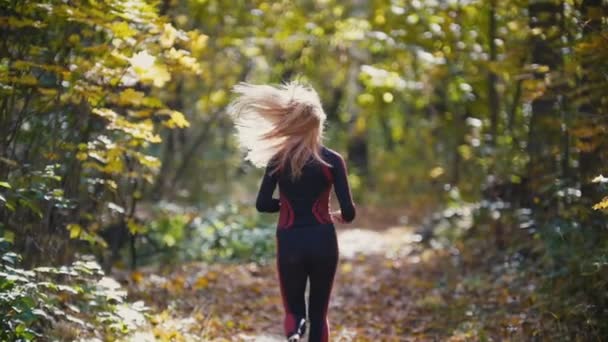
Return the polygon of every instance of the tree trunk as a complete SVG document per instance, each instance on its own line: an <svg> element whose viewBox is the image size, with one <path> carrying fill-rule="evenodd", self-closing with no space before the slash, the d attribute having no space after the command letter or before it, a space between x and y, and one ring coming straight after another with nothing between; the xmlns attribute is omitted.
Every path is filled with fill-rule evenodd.
<svg viewBox="0 0 608 342"><path fill-rule="evenodd" d="M602 165L599 152L600 146L594 144L594 139L601 139L593 134L589 135L579 136L580 141L591 147L582 149L579 154L579 175L581 183L581 188L582 196L594 203L598 202L602 197L598 190L598 185L590 181L601 172ZM602 0L583 0L580 6L580 10L584 25L582 29L583 40L589 40L595 35L601 33L602 9ZM601 98L589 91L583 91L577 96L588 99L579 106L578 111L580 118L578 121L578 127L585 128L592 131L595 126L600 124L599 120L602 114ZM581 68L583 72L579 84L583 87L594 81L589 77L594 72L594 62L588 62L589 56L582 56L582 63Z"/></svg>
<svg viewBox="0 0 608 342"><path fill-rule="evenodd" d="M356 96L361 92L362 87L358 79L361 65L370 59L369 52L364 50L353 44L350 48L351 63L348 72L346 90L346 110L351 118L349 122L350 127L349 130L350 136L347 149L348 157L350 164L362 175L366 177L369 173L368 141L367 136L367 123L363 125L358 124L361 113L360 109L356 103ZM367 1L357 0L353 5L352 17L366 18L368 14L368 5Z"/></svg>
<svg viewBox="0 0 608 342"><path fill-rule="evenodd" d="M529 125L528 147L527 151L529 155L528 172L530 179L530 190L536 198L535 202L540 204L542 193L555 182L559 168L556 162L555 152L560 150L560 125L557 98L551 84L546 81L547 86L543 94L532 101L532 112ZM558 72L561 68L562 59L558 45L561 35L560 23L561 17L561 6L559 2L542 0L544 1L532 1L529 6L529 24L532 31L531 44L532 54L530 63L548 67L551 79L555 80ZM546 73L542 70L535 74L537 80L546 80Z"/></svg>
<svg viewBox="0 0 608 342"><path fill-rule="evenodd" d="M496 143L498 131L499 109L499 103L498 94L496 89L496 85L498 78L495 72L489 69L487 76L488 106L490 115L491 127L490 134L491 132L491 143L493 148L496 148ZM497 62L497 51L495 42L496 36L496 0L491 0L489 6L489 19L488 32L489 54L489 59L491 64Z"/></svg>

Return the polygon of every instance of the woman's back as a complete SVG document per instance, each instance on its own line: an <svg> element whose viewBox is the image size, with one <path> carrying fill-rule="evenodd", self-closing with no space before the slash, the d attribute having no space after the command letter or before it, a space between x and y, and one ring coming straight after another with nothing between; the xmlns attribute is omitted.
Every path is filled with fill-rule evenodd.
<svg viewBox="0 0 608 342"><path fill-rule="evenodd" d="M333 185L341 207L342 219L346 222L353 221L355 214L355 209L350 190L348 186L346 168L343 158L340 154L324 146L321 146L320 155L331 167L324 165L312 158L303 166L301 176L294 181L290 176L289 163L287 167L271 175L272 161L267 167L257 199L256 204L258 210L264 212L280 212L277 228L284 229L294 227L333 223L329 210L329 202ZM279 187L279 200L273 199L272 194L277 183Z"/></svg>

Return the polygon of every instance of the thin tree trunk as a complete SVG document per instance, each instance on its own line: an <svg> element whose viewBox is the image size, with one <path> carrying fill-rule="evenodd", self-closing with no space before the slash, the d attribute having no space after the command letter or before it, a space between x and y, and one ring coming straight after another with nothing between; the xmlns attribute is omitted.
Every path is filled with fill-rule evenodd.
<svg viewBox="0 0 608 342"><path fill-rule="evenodd" d="M499 100L496 85L498 78L495 72L489 69L487 77L488 105L490 115L491 127L491 143L493 147L496 147L496 143L498 132L499 110ZM488 39L489 47L489 59L491 64L497 62L497 51L495 42L496 36L496 0L490 0L489 11Z"/></svg>
<svg viewBox="0 0 608 342"><path fill-rule="evenodd" d="M581 191L584 198L588 199L594 203L601 199L601 194L599 194L597 185L590 181L601 172L602 165L599 152L601 146L596 146L593 148L585 149L580 151L579 156L579 175L581 183ZM593 35L601 32L602 26L602 17L596 13L602 13L603 0L583 0L580 6L580 11L583 17L583 25L582 29L583 39L591 39ZM587 127L590 131L594 126L599 124L600 112L602 107L598 96L588 91L584 91L578 94L581 98L586 98L578 108L578 113L582 114L579 120L579 127ZM583 87L591 82L589 75L594 72L594 62L586 62L590 56L582 56L583 61L581 67L583 71L579 84ZM599 138L595 136L591 135L577 138L587 144L592 146L593 140Z"/></svg>
<svg viewBox="0 0 608 342"><path fill-rule="evenodd" d="M367 125L362 125L358 124L359 119L362 114L356 103L356 96L361 92L362 88L358 78L361 65L370 59L369 53L353 44L350 48L351 63L348 72L346 90L346 111L351 116L349 132L350 136L347 149L348 157L351 165L361 174L365 176L369 174L369 162L367 132ZM366 18L368 14L368 2L363 0L355 0L353 6L352 17Z"/></svg>
<svg viewBox="0 0 608 342"><path fill-rule="evenodd" d="M554 182L559 173L559 168L556 163L555 152L560 150L560 124L557 99L554 89L549 84L544 93L532 101L532 112L529 127L528 147L527 151L529 155L528 172L530 179L530 190L538 199L538 203L542 203L541 196ZM561 11L561 3L553 1L536 1L529 4L530 26L533 32L540 30L543 34L533 34L531 40L532 50L531 63L548 67L550 72L555 75L561 68L562 57L558 45L561 35L560 23ZM537 72L536 76L538 80L545 80L545 72Z"/></svg>

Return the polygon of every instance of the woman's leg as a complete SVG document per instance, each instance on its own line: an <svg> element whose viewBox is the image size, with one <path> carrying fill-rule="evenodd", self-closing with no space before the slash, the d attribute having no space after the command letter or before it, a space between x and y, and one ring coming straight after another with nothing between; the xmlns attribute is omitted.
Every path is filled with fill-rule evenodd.
<svg viewBox="0 0 608 342"><path fill-rule="evenodd" d="M304 323L306 318L305 291L308 276L303 257L296 245L297 239L289 235L290 232L281 232L277 237L277 268L284 311L284 319L283 323L285 336L289 337L296 333L303 334L305 327Z"/></svg>
<svg viewBox="0 0 608 342"><path fill-rule="evenodd" d="M325 342L329 341L329 324L327 316L327 312L335 275L338 263L338 247L334 227L330 226L323 236L324 241L319 245L324 245L323 252L319 250L317 256L313 258L310 273L310 287L309 308L308 312L310 321L309 342Z"/></svg>

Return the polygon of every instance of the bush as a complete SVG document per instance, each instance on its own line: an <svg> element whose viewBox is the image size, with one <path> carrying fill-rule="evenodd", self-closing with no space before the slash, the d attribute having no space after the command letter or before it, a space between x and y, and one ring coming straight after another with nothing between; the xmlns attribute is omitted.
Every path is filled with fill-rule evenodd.
<svg viewBox="0 0 608 342"><path fill-rule="evenodd" d="M131 304L125 303L126 293L115 280L106 276L99 265L90 257L82 257L70 266L52 267L40 267L29 270L19 268L20 256L9 250L11 243L0 237L0 341L30 341L42 336L53 339L70 340L79 337L115 337L126 334L137 322L127 319L120 314L130 309L130 313L141 312L145 308L139 303ZM137 319L144 319L141 314Z"/></svg>
<svg viewBox="0 0 608 342"><path fill-rule="evenodd" d="M219 260L230 261L242 260L249 261L264 261L273 256L274 250L274 243L275 225L267 221L260 215L247 212L251 208L233 204L223 204L216 207L212 214L204 218L199 217L191 223L194 231L193 239L187 239L185 252L190 250L199 255L202 260L215 261Z"/></svg>
<svg viewBox="0 0 608 342"><path fill-rule="evenodd" d="M139 264L156 262L164 264L174 264L179 262L196 260L209 262L220 261L252 261L263 262L274 255L274 240L275 224L272 217L260 215L249 205L230 203L224 203L211 208L204 213L196 213L191 209L164 204L154 208L155 217L151 218L148 223L137 229L142 233L138 239L136 248L138 256Z"/></svg>

